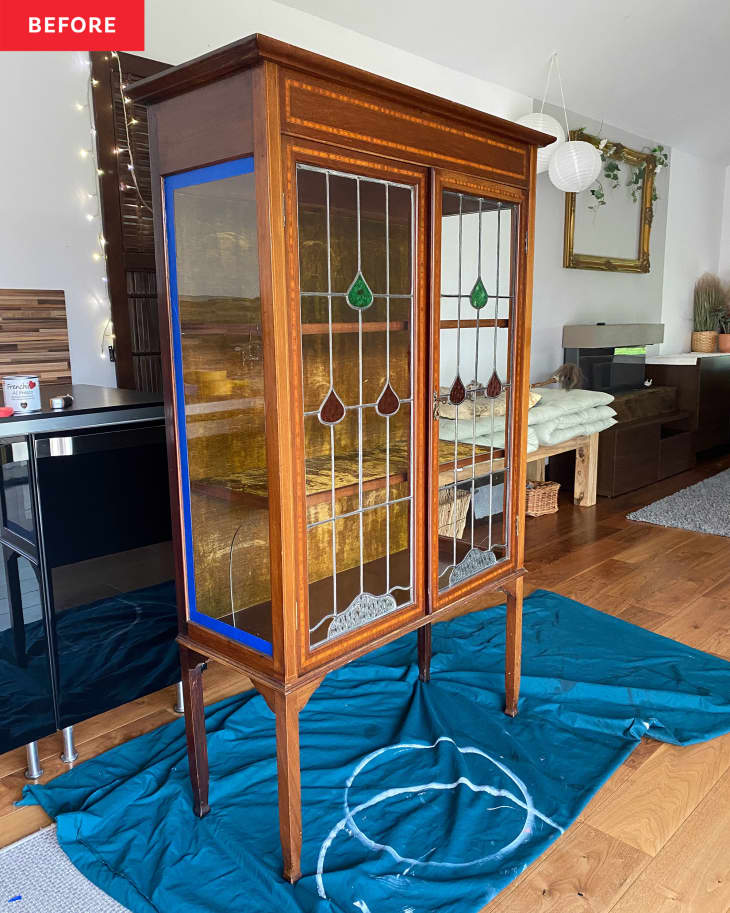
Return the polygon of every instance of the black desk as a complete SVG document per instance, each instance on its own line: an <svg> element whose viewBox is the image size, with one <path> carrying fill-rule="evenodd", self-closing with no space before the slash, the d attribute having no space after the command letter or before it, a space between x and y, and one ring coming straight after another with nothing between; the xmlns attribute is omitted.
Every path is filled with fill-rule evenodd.
<svg viewBox="0 0 730 913"><path fill-rule="evenodd" d="M51 385L41 387L42 411L0 420L0 546L7 599L0 602L0 753L32 741L179 680L179 667L175 639L177 627L163 412L160 396L88 385ZM68 392L75 396L72 408L51 411L49 398Z"/></svg>

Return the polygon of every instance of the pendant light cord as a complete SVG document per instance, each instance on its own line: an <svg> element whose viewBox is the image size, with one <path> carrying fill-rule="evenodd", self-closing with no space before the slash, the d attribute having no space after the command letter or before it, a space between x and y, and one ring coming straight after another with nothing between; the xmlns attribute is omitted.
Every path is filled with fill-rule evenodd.
<svg viewBox="0 0 730 913"><path fill-rule="evenodd" d="M540 109L540 114L544 113L544 109L549 88L552 74L554 68L556 72L559 86L566 128L566 140L570 140L570 129L569 127L563 87L559 64L558 53L554 52L550 57L545 86Z"/></svg>
<svg viewBox="0 0 730 913"><path fill-rule="evenodd" d="M570 130L568 122L567 111L565 100L562 80L560 71L558 55L557 52L552 56L555 62L555 67L558 79L566 127L566 140L570 141Z"/></svg>
<svg viewBox="0 0 730 913"><path fill-rule="evenodd" d="M551 77L557 54L555 51L550 57L545 86L540 111L541 115L543 113L549 88Z"/></svg>

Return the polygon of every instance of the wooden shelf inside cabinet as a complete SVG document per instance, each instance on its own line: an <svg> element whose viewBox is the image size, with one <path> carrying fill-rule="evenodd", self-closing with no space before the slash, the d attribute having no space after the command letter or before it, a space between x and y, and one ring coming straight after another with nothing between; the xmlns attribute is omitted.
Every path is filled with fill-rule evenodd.
<svg viewBox="0 0 730 913"><path fill-rule="evenodd" d="M391 332L406 331L410 325L407 321L373 322L362 321L362 333L384 332L389 328ZM324 321L323 323L304 323L301 327L302 336L313 335L328 335L331 326ZM332 334L355 334L359 332L360 326L358 322L336 322L331 325Z"/></svg>
<svg viewBox="0 0 730 913"><path fill-rule="evenodd" d="M489 318L485 319L465 319L457 320L453 319L441 320L439 324L440 329L463 329L488 328L492 327L505 328L509 328L509 319L505 318Z"/></svg>
<svg viewBox="0 0 730 913"><path fill-rule="evenodd" d="M190 336L231 335L261 336L261 329L260 325L248 323L209 323L201 324L184 322L181 327L181 336Z"/></svg>
<svg viewBox="0 0 730 913"><path fill-rule="evenodd" d="M262 331L259 325L246 323L206 324L194 324L186 323L181 331L183 336L210 335L223 335L230 334L260 336ZM441 329L467 329L496 327L501 328L509 328L508 318L487 318L483 319L442 320L439 325ZM391 332L408 331L409 321L369 321L363 320L362 333L384 332L389 328ZM317 323L313 322L301 324L301 335L327 335L329 331L329 324L325 322ZM358 322L334 322L331 328L332 334L353 334L359 332L360 327Z"/></svg>
<svg viewBox="0 0 730 913"><path fill-rule="evenodd" d="M265 509L268 504L268 477L266 467L252 469L227 477L201 479L191 483L192 490L210 497L226 500L236 500ZM471 445L462 443L457 446L456 464L454 460L454 444L448 440L439 443L440 481L452 481L455 465L459 477L465 476L473 462L479 467L478 476L489 474L489 464L497 471L504 467L504 452L484 447L477 447L473 454ZM305 463L306 493L308 507L331 499L332 472L331 456L327 455L308 458ZM359 456L357 450L337 455L335 463L335 493L338 498L359 493ZM362 492L385 487L386 452L384 447L372 448L362 455ZM408 481L410 448L404 443L391 443L388 479L391 486Z"/></svg>

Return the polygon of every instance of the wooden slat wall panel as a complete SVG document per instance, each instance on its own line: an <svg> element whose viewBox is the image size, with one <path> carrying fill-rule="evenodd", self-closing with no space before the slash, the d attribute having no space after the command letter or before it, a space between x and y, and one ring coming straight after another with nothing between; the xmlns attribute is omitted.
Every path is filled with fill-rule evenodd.
<svg viewBox="0 0 730 913"><path fill-rule="evenodd" d="M127 295L131 336L131 350L135 389L148 392L159 392L162 387L158 309L156 285L156 275L154 269L126 269Z"/></svg>
<svg viewBox="0 0 730 913"><path fill-rule="evenodd" d="M129 117L138 121L130 130L130 144L134 162L135 172L141 195L147 206L143 205L134 189L122 190L122 184L133 187L131 175L128 170L129 156L123 153L119 156L119 199L124 251L142 253L154 258L154 238L147 116L147 107L141 104L134 104L127 107ZM114 139L117 148L126 149L128 145L124 119L124 106L117 68L111 69L113 109ZM125 84L131 85L139 79L138 75L123 68Z"/></svg>
<svg viewBox="0 0 730 913"><path fill-rule="evenodd" d="M101 52L91 52L92 74L97 81L94 91L94 109L101 182L103 229L107 242L107 265L108 285L114 326L117 378L118 386L159 393L162 386L158 321L147 118L146 105L130 104L126 109L134 124L130 124L128 141L124 117L125 108L121 84L128 85L165 68L166 64L122 52L117 59ZM128 149L132 152L134 168L142 200L134 188ZM123 72L120 81L119 64Z"/></svg>
<svg viewBox="0 0 730 913"><path fill-rule="evenodd" d="M65 298L62 290L24 290L0 289L0 376L15 374L38 374L42 383L62 383L71 381L71 372Z"/></svg>

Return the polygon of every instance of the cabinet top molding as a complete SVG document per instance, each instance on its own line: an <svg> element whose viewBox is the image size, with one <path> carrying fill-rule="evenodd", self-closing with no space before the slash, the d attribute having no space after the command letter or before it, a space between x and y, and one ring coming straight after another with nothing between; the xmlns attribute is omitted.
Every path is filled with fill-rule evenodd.
<svg viewBox="0 0 730 913"><path fill-rule="evenodd" d="M147 104L154 104L269 61L294 70L344 83L350 88L363 90L422 111L448 118L481 131L487 131L528 145L543 146L555 141L553 137L504 119L449 100L260 34L254 34L130 85L125 91L128 97Z"/></svg>

